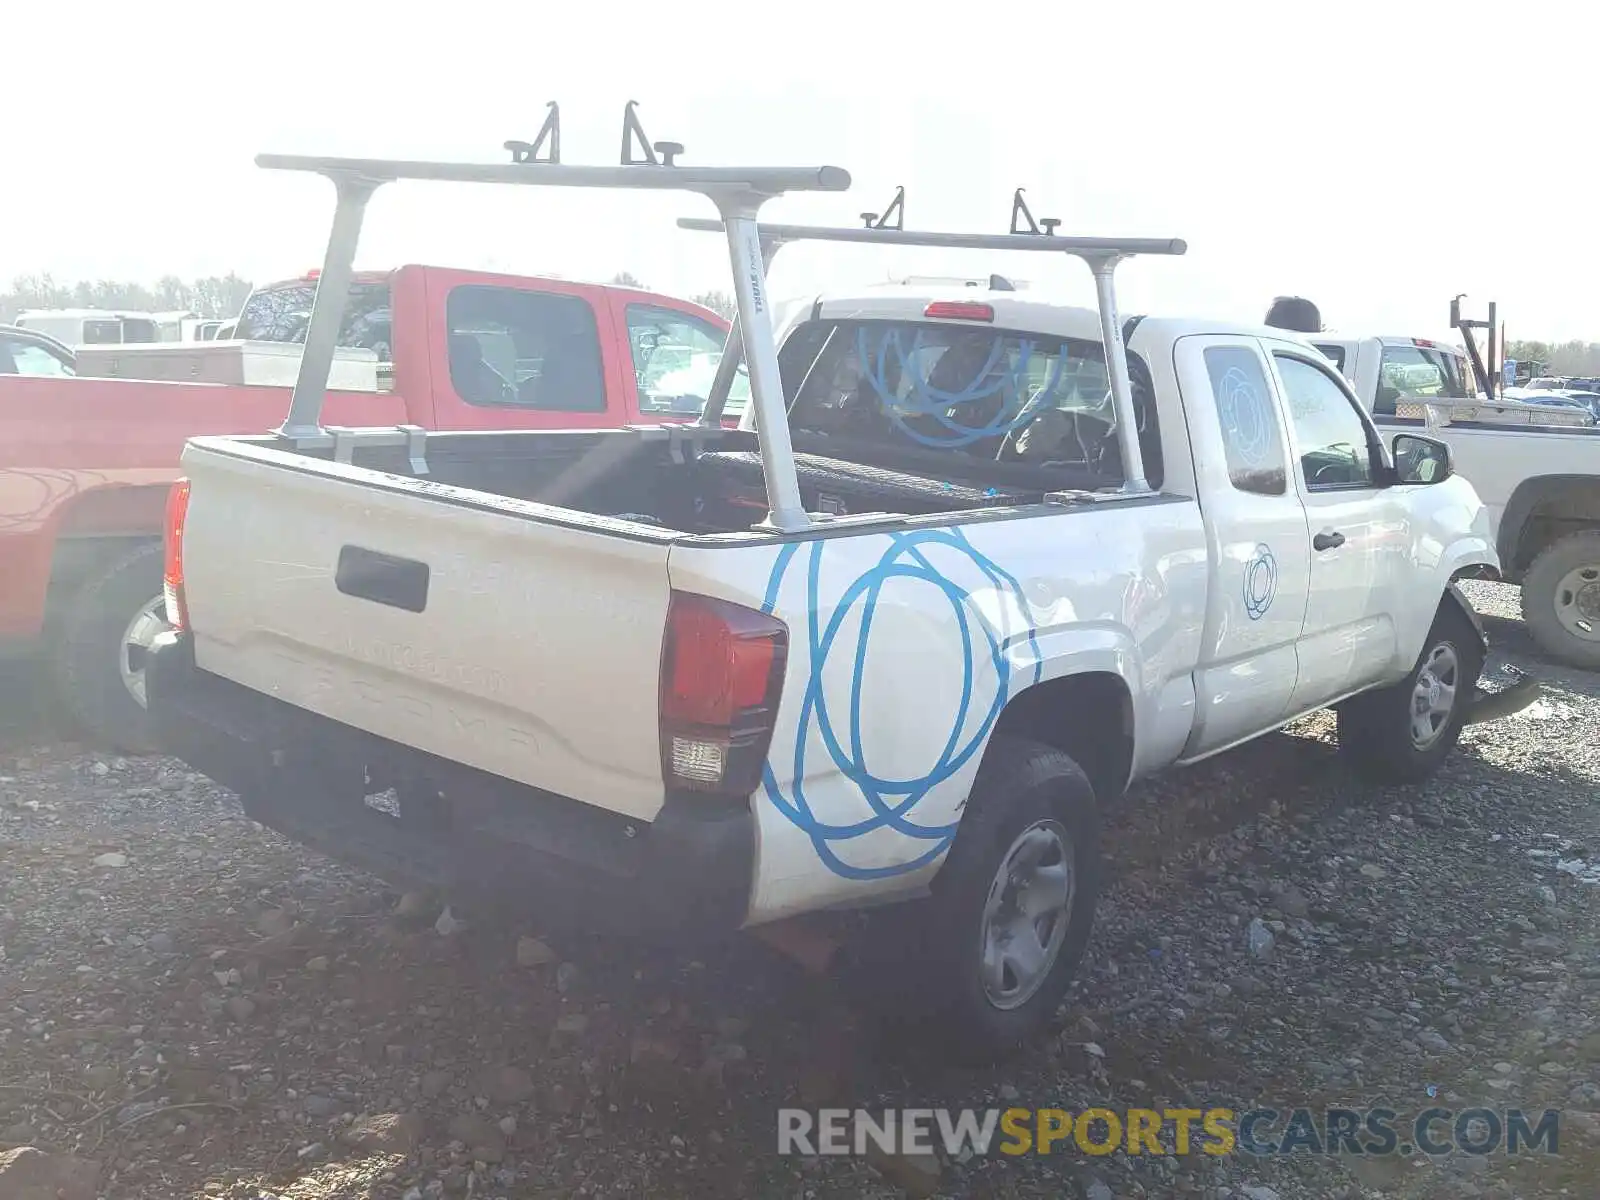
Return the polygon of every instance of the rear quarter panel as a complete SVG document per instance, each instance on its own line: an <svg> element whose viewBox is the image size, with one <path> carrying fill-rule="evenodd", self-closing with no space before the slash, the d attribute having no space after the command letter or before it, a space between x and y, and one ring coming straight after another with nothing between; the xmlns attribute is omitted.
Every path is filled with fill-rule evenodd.
<svg viewBox="0 0 1600 1200"><path fill-rule="evenodd" d="M1090 511L1038 506L1001 518L942 525L912 522L884 532L853 532L751 548L714 548L701 543L675 545L669 563L672 585L772 611L789 626L789 664L763 786L752 798L758 829L758 873L749 917L753 924L820 907L918 891L931 879L950 844L983 753L1006 702L1033 685L1084 671L1110 671L1123 679L1132 695L1141 763L1170 762L1187 736L1206 587L1206 553L1199 509L1192 501L1114 504Z"/></svg>

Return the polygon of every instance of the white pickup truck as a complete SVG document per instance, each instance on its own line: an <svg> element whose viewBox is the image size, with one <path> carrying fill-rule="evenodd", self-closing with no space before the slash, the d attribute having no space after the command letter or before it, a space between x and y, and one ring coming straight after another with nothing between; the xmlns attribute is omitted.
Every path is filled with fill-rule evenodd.
<svg viewBox="0 0 1600 1200"><path fill-rule="evenodd" d="M1495 695L1477 688L1487 642L1453 579L1497 564L1486 512L1439 442L1402 433L1392 456L1342 379L1302 341L1220 321L1118 318L1111 273L1131 253L1182 253L1181 242L757 226L759 204L786 189L841 190L842 170L711 169L668 164L591 167L261 158L260 163L331 175L340 197L290 417L278 435L191 440L169 511L167 590L176 629L158 641L147 672L150 709L168 749L241 794L247 813L293 837L395 879L635 928L739 929L811 912L911 899L921 1000L961 1043L992 1051L1016 1045L1055 1011L1089 937L1097 893L1097 812L1143 775L1210 756L1331 704L1352 765L1387 780L1422 781L1439 766L1465 724L1532 700L1531 679ZM504 433L321 429L316 418L365 198L379 182L415 179L697 191L718 204L733 266L753 428L692 427ZM802 238L1057 253L1090 263L1100 311L1045 305L1005 290L876 288L802 303L774 342L764 264L777 244Z"/></svg>
<svg viewBox="0 0 1600 1200"><path fill-rule="evenodd" d="M1487 507L1501 565L1501 578L1521 586L1522 611L1529 633L1553 659L1593 670L1600 669L1600 430L1585 412L1503 398L1488 400L1476 389L1467 357L1459 347L1423 338L1316 334L1308 340L1338 365L1383 431L1415 429L1449 445L1455 469L1472 483ZM1409 392L1394 385L1410 382Z"/></svg>

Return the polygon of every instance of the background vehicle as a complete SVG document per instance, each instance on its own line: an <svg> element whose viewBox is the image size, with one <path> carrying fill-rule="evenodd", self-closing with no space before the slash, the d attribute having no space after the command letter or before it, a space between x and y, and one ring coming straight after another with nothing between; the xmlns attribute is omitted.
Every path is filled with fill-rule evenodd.
<svg viewBox="0 0 1600 1200"><path fill-rule="evenodd" d="M1600 417L1584 398L1552 389L1514 389L1489 401L1473 385L1468 351L1427 339L1395 337L1342 338L1313 333L1308 340L1336 363L1384 430L1418 429L1450 445L1454 467L1474 485L1491 514L1503 579L1521 585L1522 609L1530 634L1556 661L1600 670Z"/></svg>
<svg viewBox="0 0 1600 1200"><path fill-rule="evenodd" d="M199 314L188 310L175 310L151 314L156 327L158 341L175 342L193 340L185 336L186 330L192 328L194 322L200 319Z"/></svg>
<svg viewBox="0 0 1600 1200"><path fill-rule="evenodd" d="M1183 252L1179 241L995 236L755 225L759 204L786 189L840 190L843 172L632 165L584 168L267 159L262 164L326 172L342 187L326 273L341 284L371 180L404 178L702 191L723 212L753 396L740 431L717 428L718 391L693 427L432 435L408 450L389 430L326 430L318 420L320 344L340 327L339 291L318 293L301 381L281 436L192 439L168 514L167 589L179 629L158 638L149 669L151 709L167 748L240 793L252 817L383 874L465 892L544 896L546 908L709 932L822 909L925 896L905 934L915 998L958 1039L988 1050L1015 1044L1054 1013L1090 933L1097 886L1097 809L1141 775L1215 754L1319 707L1339 705L1341 741L1354 764L1380 777L1421 780L1440 764L1471 712L1486 645L1452 579L1496 564L1483 508L1438 441L1402 434L1392 464L1370 420L1328 363L1298 339L1212 321L1117 318L1111 273L1120 256ZM796 305L775 349L763 262L778 244L809 237L1078 254L1094 267L1100 312L1060 307L989 289L871 289Z"/></svg>
<svg viewBox="0 0 1600 1200"><path fill-rule="evenodd" d="M0 324L0 375L11 375L53 377L70 377L76 373L75 356L71 348L42 332L12 325Z"/></svg>
<svg viewBox="0 0 1600 1200"><path fill-rule="evenodd" d="M22 311L14 322L21 327L42 332L69 346L103 344L155 342L161 340L158 325L153 315L148 313L93 309L40 309Z"/></svg>
<svg viewBox="0 0 1600 1200"><path fill-rule="evenodd" d="M1552 390L1508 389L1508 394L1514 393L1516 397L1530 403L1578 409L1588 413L1600 423L1600 392L1567 389Z"/></svg>
<svg viewBox="0 0 1600 1200"><path fill-rule="evenodd" d="M58 377L40 351L27 352L33 378L0 374L0 601L0 653L48 653L67 709L91 735L129 751L153 746L143 708L143 658L153 637L165 627L161 594L160 533L165 496L188 436L269 429L283 419L288 387ZM446 429L614 427L646 419L680 420L698 415L704 396L684 398L706 373L659 381L654 356L719 351L728 324L713 312L686 301L632 289L421 266L363 275L341 343L383 351L375 386L329 396L329 420ZM253 293L240 318L244 344L207 342L129 347L111 357L158 356L168 377L195 378L216 367L235 370L301 338L315 278L275 284Z"/></svg>

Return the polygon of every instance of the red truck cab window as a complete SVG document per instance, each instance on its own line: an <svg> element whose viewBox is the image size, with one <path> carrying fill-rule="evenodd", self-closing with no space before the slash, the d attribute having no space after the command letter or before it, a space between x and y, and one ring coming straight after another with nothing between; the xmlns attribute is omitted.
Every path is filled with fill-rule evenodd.
<svg viewBox="0 0 1600 1200"><path fill-rule="evenodd" d="M607 399L598 326L592 305L582 297L550 292L479 285L459 285L450 291L446 305L448 365L452 388L467 405L527 408L556 412L600 413L606 411Z"/></svg>

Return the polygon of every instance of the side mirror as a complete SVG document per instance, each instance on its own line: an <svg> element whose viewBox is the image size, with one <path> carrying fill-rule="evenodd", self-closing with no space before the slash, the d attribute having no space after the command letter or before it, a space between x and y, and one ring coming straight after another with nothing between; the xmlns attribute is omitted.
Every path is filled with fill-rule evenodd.
<svg viewBox="0 0 1600 1200"><path fill-rule="evenodd" d="M1452 476L1453 470L1448 444L1433 438L1410 434L1399 434L1392 441L1395 481L1401 484L1433 484L1442 482Z"/></svg>

